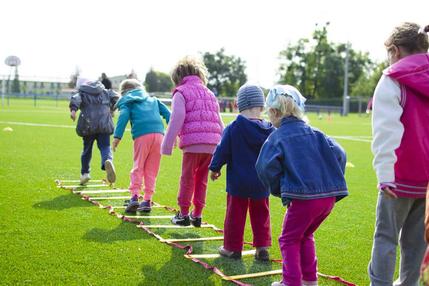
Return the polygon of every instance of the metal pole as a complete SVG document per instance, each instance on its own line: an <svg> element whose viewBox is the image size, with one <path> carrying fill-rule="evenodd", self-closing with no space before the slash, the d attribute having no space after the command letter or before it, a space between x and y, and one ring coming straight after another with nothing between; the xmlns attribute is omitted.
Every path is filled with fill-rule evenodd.
<svg viewBox="0 0 429 286"><path fill-rule="evenodd" d="M349 52L349 43L347 43L346 46L345 64L344 67L344 76L343 101L343 116L347 116L348 114L348 80Z"/></svg>
<svg viewBox="0 0 429 286"><path fill-rule="evenodd" d="M6 90L6 84L5 77L7 76L3 75L2 80L2 88L1 95L2 93L1 100L1 104L3 108L4 106L4 98Z"/></svg>

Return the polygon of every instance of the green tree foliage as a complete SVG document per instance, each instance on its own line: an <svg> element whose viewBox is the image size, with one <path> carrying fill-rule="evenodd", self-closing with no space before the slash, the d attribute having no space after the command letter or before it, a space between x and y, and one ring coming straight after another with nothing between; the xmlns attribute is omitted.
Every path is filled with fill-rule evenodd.
<svg viewBox="0 0 429 286"><path fill-rule="evenodd" d="M145 87L148 92L169 92L173 88L173 84L171 80L169 75L165 73L156 71L151 68L145 77L145 81L144 83Z"/></svg>
<svg viewBox="0 0 429 286"><path fill-rule="evenodd" d="M356 82L352 85L352 89L351 96L355 96L370 97L373 95L375 88L381 76L383 71L388 65L387 61L385 61L377 64L374 64L374 68L366 73L363 73Z"/></svg>
<svg viewBox="0 0 429 286"><path fill-rule="evenodd" d="M209 72L208 81L208 88L215 92L218 95L230 97L234 97L239 87L247 81L247 76L245 72L246 66L245 62L239 57L231 55L225 55L224 47L215 53L208 53L210 52L203 53L203 60Z"/></svg>
<svg viewBox="0 0 429 286"><path fill-rule="evenodd" d="M297 86L304 95L309 98L326 98L341 97L343 92L344 72L344 63L346 51L346 44L343 43L339 44L329 42L328 37L328 23L322 27L316 27L311 39L304 38L297 41L297 43L289 44L287 48L280 52L280 68L279 66L280 83L285 83ZM368 54L356 51L349 47L349 82L351 86L364 74L371 68L372 64Z"/></svg>

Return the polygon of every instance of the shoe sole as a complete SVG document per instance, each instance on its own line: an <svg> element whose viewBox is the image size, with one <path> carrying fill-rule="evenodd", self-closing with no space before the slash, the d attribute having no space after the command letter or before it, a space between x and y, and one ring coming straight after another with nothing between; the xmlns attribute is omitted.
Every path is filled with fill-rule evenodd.
<svg viewBox="0 0 429 286"><path fill-rule="evenodd" d="M146 213L150 213L151 212L151 208L145 207L143 208L137 208L137 211Z"/></svg>
<svg viewBox="0 0 429 286"><path fill-rule="evenodd" d="M84 185L88 183L90 179L91 178L85 178L84 180L80 181L80 185Z"/></svg>
<svg viewBox="0 0 429 286"><path fill-rule="evenodd" d="M105 163L105 167L107 179L109 183L114 183L116 180L116 175L113 163L109 160L106 160Z"/></svg>
<svg viewBox="0 0 429 286"><path fill-rule="evenodd" d="M223 257L232 259L236 259L238 260L242 258L241 254L238 254L234 253L230 255L222 254L224 253L219 252L219 254Z"/></svg>
<svg viewBox="0 0 429 286"><path fill-rule="evenodd" d="M190 226L191 225L190 221L189 223L186 223L174 222L172 219L171 223L175 225L184 226Z"/></svg>
<svg viewBox="0 0 429 286"><path fill-rule="evenodd" d="M139 204L137 204L126 208L125 211L125 212L130 213L135 213L137 210L139 206Z"/></svg>

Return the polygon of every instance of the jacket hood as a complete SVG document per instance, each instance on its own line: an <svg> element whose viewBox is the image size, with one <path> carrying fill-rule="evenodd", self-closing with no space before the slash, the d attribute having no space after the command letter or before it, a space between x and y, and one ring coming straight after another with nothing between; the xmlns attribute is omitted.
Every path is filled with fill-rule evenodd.
<svg viewBox="0 0 429 286"><path fill-rule="evenodd" d="M429 54L424 53L407 56L403 58L385 70L384 73L397 81L401 84L417 92L415 94L429 98Z"/></svg>
<svg viewBox="0 0 429 286"><path fill-rule="evenodd" d="M104 88L103 84L99 81L95 81L91 82L87 82L79 86L79 92L83 92L92 95L98 95L103 92Z"/></svg>
<svg viewBox="0 0 429 286"><path fill-rule="evenodd" d="M147 93L144 90L140 89L135 89L130 91L129 91L118 100L117 106L119 109L123 106L130 103L141 102L145 101L148 97Z"/></svg>
<svg viewBox="0 0 429 286"><path fill-rule="evenodd" d="M264 120L253 120L249 119L242 115L238 115L236 120L239 125L244 129L242 133L248 134L252 134L252 136L246 136L244 137L248 144L254 146L261 146L272 132L275 129L271 123Z"/></svg>

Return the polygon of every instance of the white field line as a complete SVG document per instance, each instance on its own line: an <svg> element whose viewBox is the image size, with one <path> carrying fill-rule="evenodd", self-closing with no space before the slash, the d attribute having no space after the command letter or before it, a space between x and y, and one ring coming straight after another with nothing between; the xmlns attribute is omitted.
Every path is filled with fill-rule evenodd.
<svg viewBox="0 0 429 286"><path fill-rule="evenodd" d="M371 143L373 141L370 139L365 139L361 138L358 136L330 136L335 139L345 140L361 142Z"/></svg>
<svg viewBox="0 0 429 286"><path fill-rule="evenodd" d="M49 124L37 123L25 122L5 121L0 121L0 124L19 125L23 126L42 127L64 128L73 128L74 130L75 126L73 125L65 125ZM371 143L370 136L330 136L336 139L339 139L353 141ZM228 114L232 116L236 114Z"/></svg>

